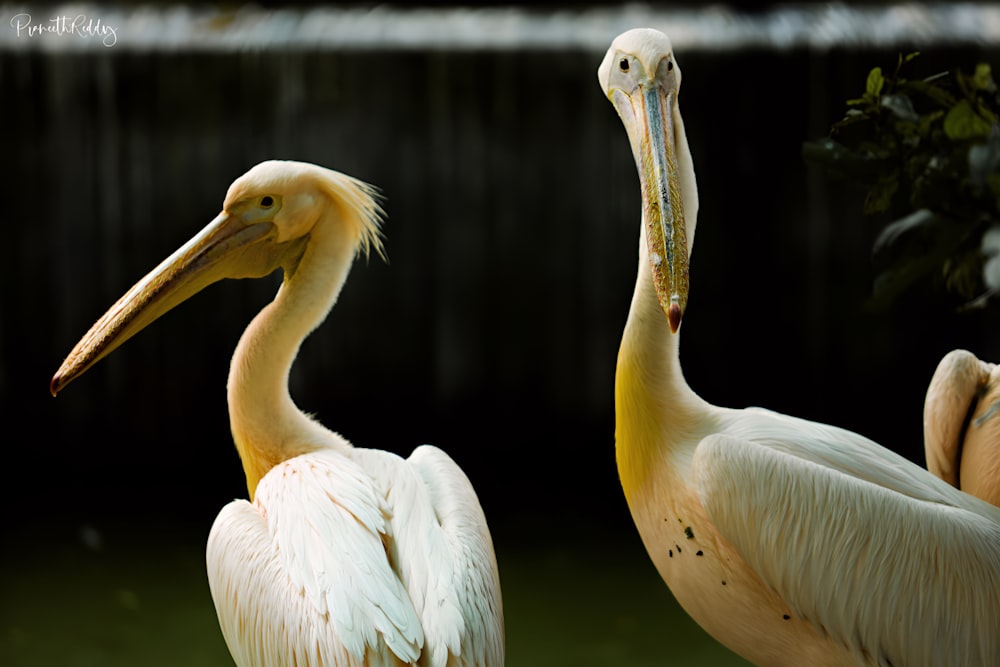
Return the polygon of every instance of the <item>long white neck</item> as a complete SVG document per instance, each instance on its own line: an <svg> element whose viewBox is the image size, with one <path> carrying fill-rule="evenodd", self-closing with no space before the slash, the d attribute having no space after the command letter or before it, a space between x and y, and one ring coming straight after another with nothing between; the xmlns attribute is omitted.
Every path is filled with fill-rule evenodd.
<svg viewBox="0 0 1000 667"><path fill-rule="evenodd" d="M679 358L679 333L670 332L669 322L658 301L646 244L643 221L640 236L638 275L618 357L615 390L616 412L616 455L620 476L626 496L630 497L646 480L666 451L674 450L688 443L710 406L693 392L684 379ZM692 250L698 210L698 199L693 163L679 111L675 110L676 151L681 184L681 194L687 228L688 252Z"/></svg>
<svg viewBox="0 0 1000 667"><path fill-rule="evenodd" d="M324 320L334 304L347 277L357 246L354 240L337 233L333 208L315 224L302 257L293 273L287 274L274 300L258 313L241 337L231 362L228 384L228 401L232 433L246 473L251 498L260 478L277 463L324 446L350 446L299 410L289 394L288 381L291 368L303 340Z"/></svg>
<svg viewBox="0 0 1000 667"><path fill-rule="evenodd" d="M616 390L619 411L624 409L627 415L633 409L649 410L649 414L642 416L644 420L658 420L667 418L678 409L700 404L700 400L684 379L679 357L680 331L672 333L666 316L658 300L644 241L640 246L638 273L630 309L618 355Z"/></svg>
<svg viewBox="0 0 1000 667"><path fill-rule="evenodd" d="M623 370L622 365L633 365L638 375L636 380L652 394L665 398L676 398L690 390L684 380L679 359L679 345L680 333L671 333L668 320L658 299L645 240L641 239L636 283L619 353L619 371Z"/></svg>

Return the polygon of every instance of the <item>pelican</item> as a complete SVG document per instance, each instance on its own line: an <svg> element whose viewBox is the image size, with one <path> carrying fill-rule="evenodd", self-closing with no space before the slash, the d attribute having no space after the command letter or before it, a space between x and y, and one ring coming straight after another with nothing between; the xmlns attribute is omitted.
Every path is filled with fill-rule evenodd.
<svg viewBox="0 0 1000 667"><path fill-rule="evenodd" d="M209 534L206 559L211 592L225 641L238 666L500 666L505 658L502 602L493 542L473 486L453 460L435 446L420 446L405 460L389 452L358 448L298 410L288 392L288 374L303 339L323 321L338 297L356 253L381 252L380 211L370 186L337 172L303 162L267 161L255 166L230 186L221 213L204 229L129 290L81 339L50 382L53 395L148 324L204 287L223 278L262 277L280 268L285 275L275 299L252 320L232 357L227 390L231 430L242 462L251 501L234 500L221 510Z"/></svg>
<svg viewBox="0 0 1000 667"><path fill-rule="evenodd" d="M694 169L678 104L681 72L667 36L647 29L623 32L612 43L598 71L599 83L625 125L639 174L642 202L638 276L618 355L615 386L617 467L627 504L650 558L680 604L707 632L736 653L759 665L907 665L1000 665L1000 509L953 488L925 470L860 435L841 429L756 408L738 410L713 406L694 393L685 382L678 356L679 335L688 297L688 266L699 204Z"/></svg>
<svg viewBox="0 0 1000 667"><path fill-rule="evenodd" d="M943 357L933 376L926 395L924 409L925 454L929 471L955 487L1000 507L1000 372L1000 366L979 360L971 351L953 350Z"/></svg>

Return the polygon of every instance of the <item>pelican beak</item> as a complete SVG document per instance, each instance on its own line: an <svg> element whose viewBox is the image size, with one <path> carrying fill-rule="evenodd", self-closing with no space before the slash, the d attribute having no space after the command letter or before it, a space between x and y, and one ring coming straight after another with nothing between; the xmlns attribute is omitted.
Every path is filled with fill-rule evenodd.
<svg viewBox="0 0 1000 667"><path fill-rule="evenodd" d="M620 88L611 89L608 97L618 111L627 131L639 174L643 206L643 219L649 259L659 303L667 317L672 333L678 332L688 299L689 265L686 229L677 160L675 128L676 92L667 92L654 81L627 92Z"/></svg>
<svg viewBox="0 0 1000 667"><path fill-rule="evenodd" d="M276 228L271 221L250 222L224 211L199 233L138 282L101 317L71 351L51 381L50 392L54 396L70 382L137 333L167 312L207 286L224 278L253 277L267 275L278 267L290 243L278 244L276 240Z"/></svg>

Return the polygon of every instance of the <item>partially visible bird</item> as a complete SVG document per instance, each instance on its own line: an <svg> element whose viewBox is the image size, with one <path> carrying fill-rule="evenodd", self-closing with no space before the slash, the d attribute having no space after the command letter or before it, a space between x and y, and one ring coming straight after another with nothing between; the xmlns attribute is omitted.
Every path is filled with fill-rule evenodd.
<svg viewBox="0 0 1000 667"><path fill-rule="evenodd" d="M929 471L958 489L1000 507L1000 366L979 360L972 352L959 349L950 352L942 358L931 380L925 399L923 420L924 426L925 454Z"/></svg>
<svg viewBox="0 0 1000 667"><path fill-rule="evenodd" d="M285 277L274 300L255 317L242 336L230 364L228 399L231 429L245 472L251 502L237 499L224 507L211 528L207 550L208 577L222 632L237 666L500 666L504 660L504 630L500 584L492 540L477 495L465 474L443 451L431 446L419 446L407 460L385 451L356 448L299 410L288 393L288 374L304 338L323 321L336 301L357 252L381 251L380 212L371 187L346 175L304 162L269 161L256 165L230 186L221 212L209 225L129 290L81 339L50 382L53 395L155 319L211 283L224 278L262 277L282 268Z"/></svg>
<svg viewBox="0 0 1000 667"><path fill-rule="evenodd" d="M680 69L668 38L656 30L631 30L614 39L598 71L599 83L625 125L639 175L642 204L637 278L618 356L615 382L616 458L622 487L635 524L652 561L680 604L705 630L736 653L759 665L812 666L876 665L883 666L1000 665L1000 509L953 488L924 469L854 432L757 408L731 409L710 405L686 384L679 358L679 338L688 296L688 267L699 202L693 163L679 109ZM776 286L757 284L752 275L732 288L767 304ZM737 225L759 225L751 199ZM768 71L760 68L743 71L740 76L767 77ZM761 321L733 323L732 335ZM718 364L739 363L722 353ZM788 359L774 359L775 368L788 366Z"/></svg>

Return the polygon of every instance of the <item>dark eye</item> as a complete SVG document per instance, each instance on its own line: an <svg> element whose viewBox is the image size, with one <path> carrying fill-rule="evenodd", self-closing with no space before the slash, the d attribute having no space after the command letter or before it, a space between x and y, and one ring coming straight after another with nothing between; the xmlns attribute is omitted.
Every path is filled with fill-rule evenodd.
<svg viewBox="0 0 1000 667"><path fill-rule="evenodd" d="M270 208L274 203L273 197L269 196L263 196L260 200L260 206L263 208Z"/></svg>
<svg viewBox="0 0 1000 667"><path fill-rule="evenodd" d="M667 69L668 71L672 71L674 67L672 60L667 62Z"/></svg>
<svg viewBox="0 0 1000 667"><path fill-rule="evenodd" d="M619 67L622 72L628 72L630 67L629 62L627 58L622 58L619 63Z"/></svg>

